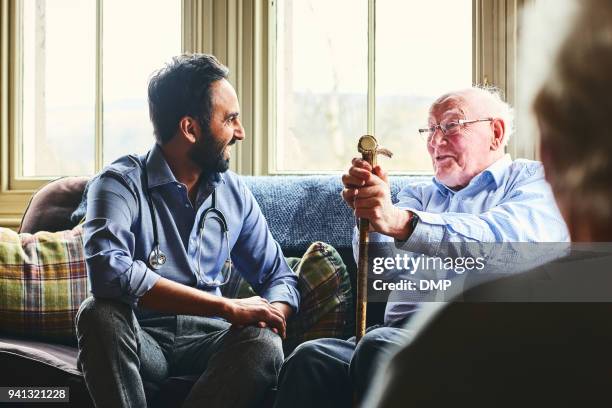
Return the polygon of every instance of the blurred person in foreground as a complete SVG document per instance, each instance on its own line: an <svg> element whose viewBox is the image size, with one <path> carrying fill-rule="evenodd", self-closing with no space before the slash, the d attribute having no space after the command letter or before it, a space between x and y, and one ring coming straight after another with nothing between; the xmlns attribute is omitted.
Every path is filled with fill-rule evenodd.
<svg viewBox="0 0 612 408"><path fill-rule="evenodd" d="M425 136L435 175L431 182L414 183L400 192L397 204L392 204L388 177L379 165L373 169L362 159L354 159L350 168L342 179L344 186L342 196L358 217L368 219L373 231L370 235L370 242L386 242L418 255L436 256L441 243L453 242L473 244L511 242L562 242L568 240L567 229L555 204L550 188L545 180L541 163L528 160L513 160L504 151L512 130L512 110L495 91L475 87L441 95L431 106L427 126L420 130ZM277 407L350 407L354 396L359 400L371 382L378 360L396 350L402 344L407 333L401 326L416 313L419 305L402 299L402 294L392 292L388 301L383 326L370 327L357 346L354 339L318 339L301 344L285 361L280 374ZM358 255L357 229L354 231L354 255Z"/></svg>
<svg viewBox="0 0 612 408"><path fill-rule="evenodd" d="M612 302L610 276L610 244L612 237L612 97L612 3L604 0L568 1L569 8L578 6L568 18L555 23L568 25L560 44L555 48L553 63L543 83L538 86L532 105L541 132L541 155L549 181L575 246L574 255L525 273L476 286L462 295L464 301L444 305L429 303L405 328L410 334L406 344L377 374L375 386L363 405L369 407L385 407L461 405L480 406L611 406L612 368ZM540 43L531 41L525 46L538 47ZM547 27L542 21L537 21L538 26Z"/></svg>

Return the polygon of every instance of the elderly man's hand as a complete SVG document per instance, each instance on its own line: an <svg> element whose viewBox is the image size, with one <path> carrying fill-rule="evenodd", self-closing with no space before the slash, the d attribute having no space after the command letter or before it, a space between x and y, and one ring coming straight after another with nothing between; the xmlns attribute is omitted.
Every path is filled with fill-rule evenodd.
<svg viewBox="0 0 612 408"><path fill-rule="evenodd" d="M342 197L354 211L356 217L369 219L371 230L402 240L407 238L411 232L410 223L411 215L409 211L402 210L392 205L390 188L386 173L378 166L373 167L363 159L354 158L347 174L342 175L343 188Z"/></svg>

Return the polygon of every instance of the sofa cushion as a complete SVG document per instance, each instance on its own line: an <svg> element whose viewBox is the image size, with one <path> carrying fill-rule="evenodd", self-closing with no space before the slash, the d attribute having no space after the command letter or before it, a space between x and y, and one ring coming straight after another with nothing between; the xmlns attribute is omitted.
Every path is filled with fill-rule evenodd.
<svg viewBox="0 0 612 408"><path fill-rule="evenodd" d="M74 318L81 303L88 295L89 291L82 244L82 228L78 226L71 230L56 232L39 232L35 234L19 233L0 227L0 332L59 342L74 343Z"/></svg>
<svg viewBox="0 0 612 408"><path fill-rule="evenodd" d="M254 176L242 177L256 199L275 239L279 242L284 251L296 249L303 251L313 242L318 241L326 242L338 250L352 247L352 237L355 220L352 210L345 204L340 195L343 188L339 174L332 176ZM398 176L390 177L392 200L396 202L397 193L409 184L417 180L422 181L424 177Z"/></svg>
<svg viewBox="0 0 612 408"><path fill-rule="evenodd" d="M84 408L94 407L82 374L78 367L77 360L78 351L75 347L60 345L14 337L5 337L0 335L0 383L4 386L39 386L68 387L70 403L61 406ZM145 381L143 383L149 407L154 408L179 407L197 380L199 376L184 376L182 377L170 377L160 384L155 384Z"/></svg>
<svg viewBox="0 0 612 408"><path fill-rule="evenodd" d="M46 386L57 387L69 387L70 404L62 404L58 406L86 408L94 406L90 397L81 373L76 366L77 350L73 347L13 337L0 336L0 382L4 386L21 386L42 387Z"/></svg>
<svg viewBox="0 0 612 408"><path fill-rule="evenodd" d="M81 200L86 183L90 179L87 177L64 177L47 184L34 194L23 216L20 227L19 232L30 233L34 233L40 231L60 231L72 228L77 223L72 223L70 220L71 213L75 210Z"/></svg>
<svg viewBox="0 0 612 408"><path fill-rule="evenodd" d="M77 365L77 358L78 350L71 346L57 344L15 337L4 337L0 334L0 353L12 354L12 355L31 360L76 376L83 376Z"/></svg>

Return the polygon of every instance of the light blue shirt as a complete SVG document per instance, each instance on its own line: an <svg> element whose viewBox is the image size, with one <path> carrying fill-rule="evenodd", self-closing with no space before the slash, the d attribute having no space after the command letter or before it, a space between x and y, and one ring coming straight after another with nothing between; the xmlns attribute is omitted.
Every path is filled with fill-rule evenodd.
<svg viewBox="0 0 612 408"><path fill-rule="evenodd" d="M153 246L153 229L149 205L146 195L142 167L146 156L124 156L106 168L90 185L87 198L87 213L84 228L84 245L87 269L93 295L105 298L117 299L137 307L138 317L148 317L157 314L137 306L139 298L152 288L161 277L220 296L220 287L213 288L203 283L221 279L220 272L227 257L227 245L220 224L207 216L203 237L199 235L198 225L204 212L211 207L211 192L216 189L216 208L223 213L228 225L231 257L236 269L257 293L271 302L285 302L297 310L299 302L296 276L285 261L279 244L274 240L258 205L253 196L236 174L229 172L201 177L195 205L190 202L186 186L177 181L167 163L159 146L154 145L146 162L148 189L157 213L157 227L161 251L167 256L167 262L158 270L151 269L147 262ZM198 261L200 265L201 279L197 273ZM198 257L198 244L202 246Z"/></svg>
<svg viewBox="0 0 612 408"><path fill-rule="evenodd" d="M441 242L480 242L484 243L507 242L569 242L569 233L556 204L550 186L545 180L543 165L539 162L521 159L514 161L506 154L481 173L474 177L466 187L455 192L434 178L431 182L421 182L404 188L398 195L397 207L411 211L418 215L419 221L408 240L401 245L402 250L428 255L436 255ZM385 324L391 325L403 319L415 310L414 304L388 302L385 315ZM370 242L393 242L393 238L377 233L370 233ZM356 228L353 237L353 248L356 260L358 252L358 232Z"/></svg>

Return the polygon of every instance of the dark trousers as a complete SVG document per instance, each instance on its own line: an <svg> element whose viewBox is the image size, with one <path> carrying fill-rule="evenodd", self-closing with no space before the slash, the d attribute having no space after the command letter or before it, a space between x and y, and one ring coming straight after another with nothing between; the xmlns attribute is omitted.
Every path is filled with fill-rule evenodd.
<svg viewBox="0 0 612 408"><path fill-rule="evenodd" d="M260 404L268 390L275 386L278 373L283 360L281 338L270 330L250 326L238 329L221 320L191 316L175 316L154 318L138 321L130 307L120 302L89 298L81 306L77 315L77 334L79 346L79 364L83 372L88 389L97 407L147 407L143 382L160 383L170 376L195 375L200 376L184 403L183 407L254 407Z"/></svg>
<svg viewBox="0 0 612 408"><path fill-rule="evenodd" d="M363 397L380 363L400 348L405 342L407 331L401 328L389 327L376 327L370 328L356 347L354 338L344 340L327 338L309 341L299 345L283 364L279 378L275 408L298 407L332 408L352 407L355 397L359 400Z"/></svg>

